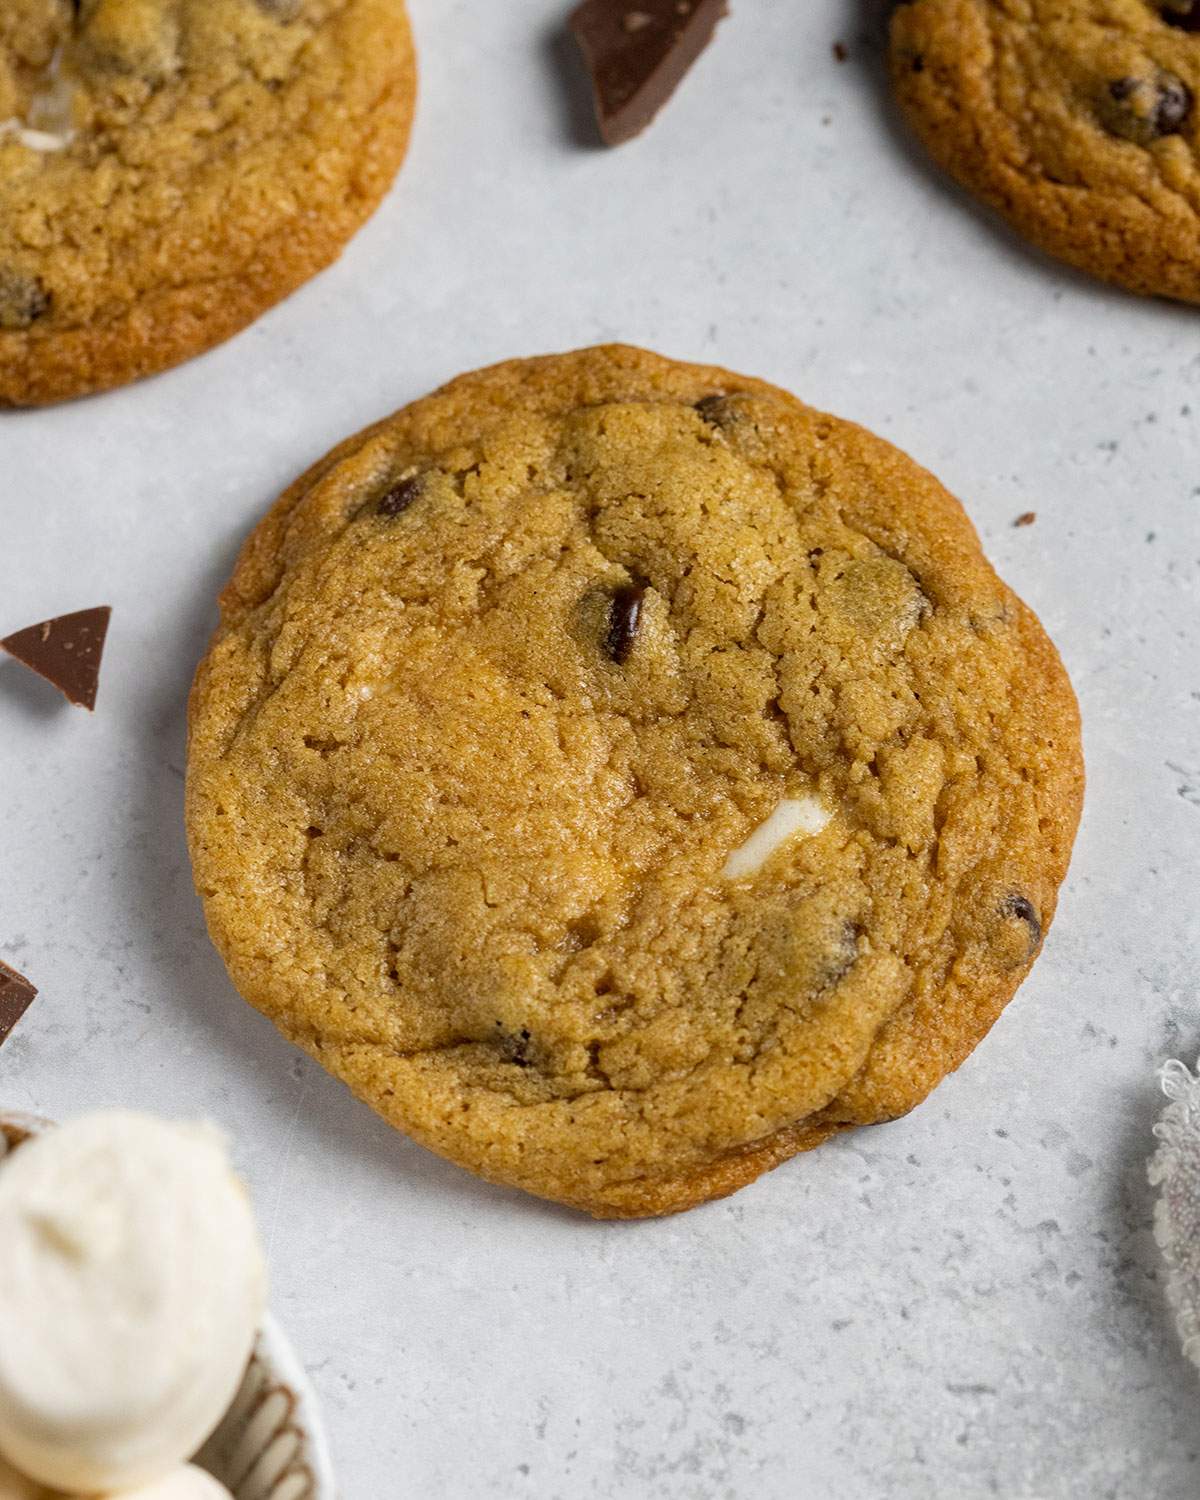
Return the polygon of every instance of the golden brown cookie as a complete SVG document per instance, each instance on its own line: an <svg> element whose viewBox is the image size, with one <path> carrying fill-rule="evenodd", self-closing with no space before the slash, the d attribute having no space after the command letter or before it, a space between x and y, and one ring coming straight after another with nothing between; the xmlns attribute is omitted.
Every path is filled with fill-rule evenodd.
<svg viewBox="0 0 1200 1500"><path fill-rule="evenodd" d="M960 506L924 471L886 443L759 381L618 346L511 363L465 376L344 444L282 496L245 546L191 698L187 820L195 874L212 934L241 993L399 1128L477 1173L608 1217L668 1213L728 1192L844 1125L890 1119L913 1107L982 1037L1029 968L1053 913L1079 813L1082 775L1076 703L1056 653L1033 616L994 575Z"/></svg>
<svg viewBox="0 0 1200 1500"><path fill-rule="evenodd" d="M1200 0L907 0L892 13L891 51L894 86L905 115L939 164L1041 248L1084 271L1137 292L1200 302Z"/></svg>
<svg viewBox="0 0 1200 1500"><path fill-rule="evenodd" d="M107 388L171 366L231 336L334 259L379 202L403 159L416 95L415 60L403 0L7 0L0 8L0 404L39 404Z"/></svg>

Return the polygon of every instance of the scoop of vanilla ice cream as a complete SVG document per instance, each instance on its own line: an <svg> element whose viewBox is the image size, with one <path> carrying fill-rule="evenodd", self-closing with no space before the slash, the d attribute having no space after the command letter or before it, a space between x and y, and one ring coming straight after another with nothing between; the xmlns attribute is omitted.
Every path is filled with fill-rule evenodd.
<svg viewBox="0 0 1200 1500"><path fill-rule="evenodd" d="M0 1500L57 1500L55 1494L44 1486L17 1471L0 1454Z"/></svg>
<svg viewBox="0 0 1200 1500"><path fill-rule="evenodd" d="M189 1464L177 1466L160 1478L136 1489L111 1492L91 1500L233 1500L225 1486L201 1469ZM59 1490L52 1490L18 1472L0 1455L0 1500L84 1500L84 1496L70 1496Z"/></svg>
<svg viewBox="0 0 1200 1500"><path fill-rule="evenodd" d="M192 1465L181 1465L161 1478L139 1487L106 1494L99 1500L232 1500L226 1487L206 1472Z"/></svg>
<svg viewBox="0 0 1200 1500"><path fill-rule="evenodd" d="M265 1304L264 1262L248 1197L231 1170L223 1138L211 1127L173 1123L130 1112L114 1111L84 1116L23 1144L0 1169L0 1449L24 1474L69 1494L121 1493L170 1473L196 1451L221 1418L239 1387ZM177 1480L194 1488L144 1492L155 1500L214 1495L201 1478Z"/></svg>

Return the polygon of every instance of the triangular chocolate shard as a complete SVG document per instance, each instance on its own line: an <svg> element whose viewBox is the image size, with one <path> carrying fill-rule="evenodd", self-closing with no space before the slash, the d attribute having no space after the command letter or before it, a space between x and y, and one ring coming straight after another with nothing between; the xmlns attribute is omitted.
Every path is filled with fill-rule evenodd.
<svg viewBox="0 0 1200 1500"><path fill-rule="evenodd" d="M1 647L59 689L71 703L91 710L95 707L102 654L112 608L105 606L68 614L21 630L0 641Z"/></svg>
<svg viewBox="0 0 1200 1500"><path fill-rule="evenodd" d="M37 993L36 988L22 975L0 960L0 1044L1 1046L28 1009Z"/></svg>
<svg viewBox="0 0 1200 1500"><path fill-rule="evenodd" d="M726 0L584 0L571 15L570 24L591 72L598 123L603 140L612 146L637 136L662 108L712 36L717 24L727 13Z"/></svg>

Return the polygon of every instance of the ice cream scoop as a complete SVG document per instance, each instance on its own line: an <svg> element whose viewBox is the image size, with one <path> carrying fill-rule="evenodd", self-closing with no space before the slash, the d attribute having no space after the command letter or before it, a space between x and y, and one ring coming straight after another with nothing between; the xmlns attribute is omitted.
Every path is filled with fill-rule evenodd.
<svg viewBox="0 0 1200 1500"><path fill-rule="evenodd" d="M194 1453L220 1420L239 1386L263 1312L266 1285L263 1258L248 1197L231 1170L223 1138L210 1127L174 1123L116 1110L82 1117L23 1144L0 1169L0 1449L24 1474L68 1494L107 1494L159 1482ZM189 1500L202 1478L171 1480L194 1489L148 1490L138 1500Z"/></svg>
<svg viewBox="0 0 1200 1500"><path fill-rule="evenodd" d="M220 1482L204 1471L192 1465L179 1465L158 1479L132 1490L111 1491L102 1496L93 1496L89 1500L231 1500L230 1492ZM0 1455L0 1500L85 1500L85 1498L49 1488L15 1470Z"/></svg>
<svg viewBox="0 0 1200 1500"><path fill-rule="evenodd" d="M57 1500L54 1492L17 1471L0 1454L0 1500Z"/></svg>
<svg viewBox="0 0 1200 1500"><path fill-rule="evenodd" d="M226 1487L206 1472L192 1465L181 1465L159 1479L135 1489L109 1493L97 1500L232 1500Z"/></svg>

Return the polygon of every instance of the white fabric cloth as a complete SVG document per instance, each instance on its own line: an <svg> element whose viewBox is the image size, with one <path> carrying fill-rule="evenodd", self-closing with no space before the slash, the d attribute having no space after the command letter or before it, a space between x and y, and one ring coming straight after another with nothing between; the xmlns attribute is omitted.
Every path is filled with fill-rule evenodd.
<svg viewBox="0 0 1200 1500"><path fill-rule="evenodd" d="M1169 1101L1153 1132L1160 1142L1148 1166L1150 1183L1160 1190L1154 1213L1154 1233L1168 1266L1167 1290L1186 1357L1200 1367L1200 1080L1181 1061L1172 1060L1161 1069L1161 1086Z"/></svg>

